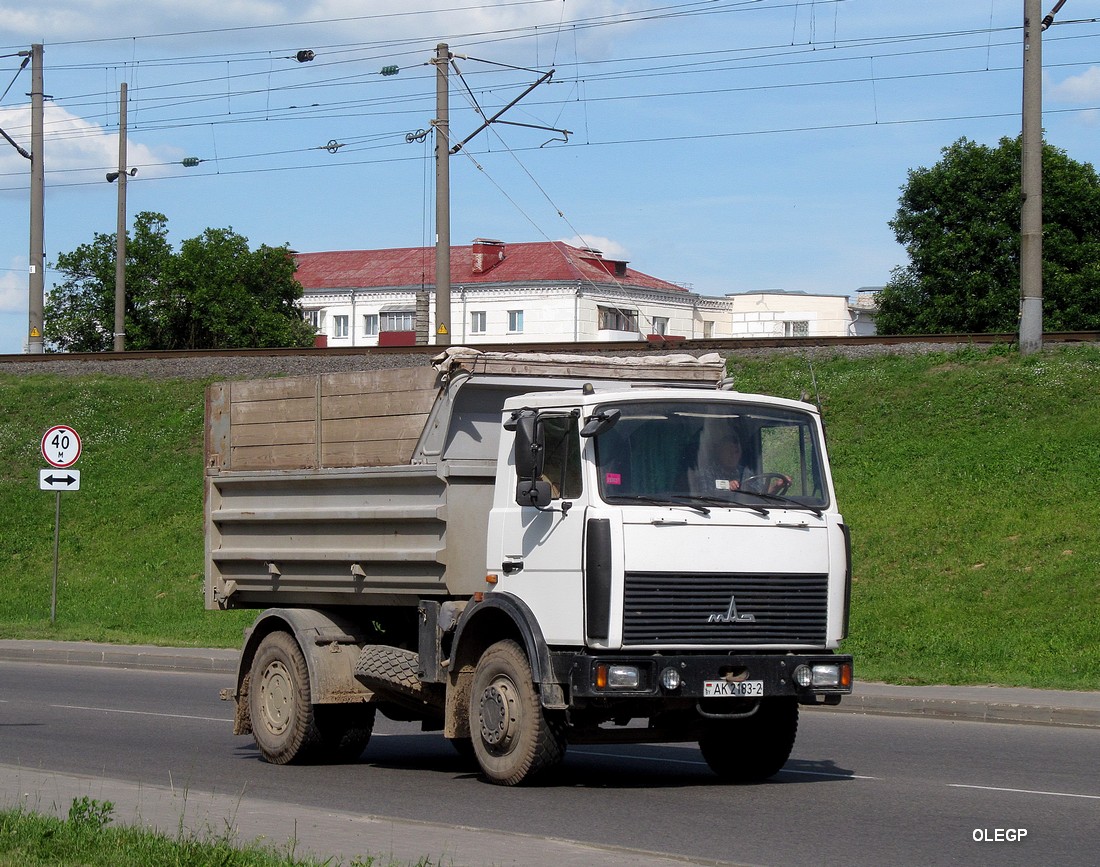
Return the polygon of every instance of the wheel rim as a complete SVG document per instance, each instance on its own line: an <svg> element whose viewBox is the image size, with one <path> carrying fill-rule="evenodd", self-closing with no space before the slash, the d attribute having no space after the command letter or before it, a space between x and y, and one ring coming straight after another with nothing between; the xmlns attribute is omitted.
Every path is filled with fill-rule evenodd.
<svg viewBox="0 0 1100 867"><path fill-rule="evenodd" d="M260 707L262 712L264 725L273 735L280 735L289 727L291 714L293 693L291 676L289 671L281 661L274 661L265 669L260 687L261 695Z"/></svg>
<svg viewBox="0 0 1100 867"><path fill-rule="evenodd" d="M496 755L508 752L512 745L519 728L517 693L514 685L509 679L501 677L491 682L481 694L479 709L479 716L481 736L484 743Z"/></svg>

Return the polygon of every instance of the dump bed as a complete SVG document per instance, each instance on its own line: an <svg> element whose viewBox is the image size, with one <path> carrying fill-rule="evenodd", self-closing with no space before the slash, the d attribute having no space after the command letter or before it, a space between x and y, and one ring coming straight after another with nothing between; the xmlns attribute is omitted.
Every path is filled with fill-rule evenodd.
<svg viewBox="0 0 1100 867"><path fill-rule="evenodd" d="M485 545L503 403L508 397L533 391L581 387L582 383L714 386L722 374L721 358L659 355L631 359L480 352L454 348L421 367L217 383L206 390L206 603L208 608L350 605L415 605L421 597L465 596L484 586Z"/></svg>

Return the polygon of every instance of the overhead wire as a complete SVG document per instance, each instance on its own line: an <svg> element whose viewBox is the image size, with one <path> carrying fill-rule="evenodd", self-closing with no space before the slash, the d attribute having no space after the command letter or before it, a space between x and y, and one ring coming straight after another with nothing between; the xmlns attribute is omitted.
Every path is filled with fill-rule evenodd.
<svg viewBox="0 0 1100 867"><path fill-rule="evenodd" d="M946 76L1007 72L1010 66L891 75L874 74L814 81L794 81L733 87L699 88L592 96L589 88L593 83L634 80L649 81L664 77L704 74L718 72L760 70L825 63L852 62L880 55L843 55L846 50L934 40L969 38L979 34L988 37L985 44L950 45L882 53L883 58L912 57L930 53L959 52L1005 45L993 42L991 33L985 29L899 35L837 42L837 47L761 46L717 53L714 57L699 59L696 53L669 54L644 58L578 62L573 78L559 77L558 83L570 85L573 93L585 88L584 103L739 93L798 88L809 88L913 80ZM140 117L130 124L131 133L192 127L205 124L218 125L384 117L425 111L426 95L388 95L375 98L320 102L309 106L270 106L271 94L286 94L360 85L380 73L360 71L344 76L329 77L318 81L289 83L238 91L156 96L156 92L230 80L246 81L251 77L271 75L269 70L163 84L146 84L132 97L134 106L141 109ZM650 16L715 14L761 7L759 0L751 2L671 4L633 12L627 20L637 21L641 15ZM175 110L218 100L242 101L265 94L269 101L262 109L254 108L204 113L182 114ZM589 26L606 24L609 19L622 20L624 15L596 16L580 22ZM588 71L602 66L637 64L640 59L644 67L615 69L608 72ZM262 152L255 154L242 154L234 159L256 159L282 152ZM75 138L101 134L94 128L69 133ZM275 52L256 53L252 60L270 62ZM332 66L365 62L360 57L333 61ZM683 136L655 136L646 141L681 141ZM111 104L109 100L103 113L89 118L109 120ZM59 98L60 105L76 109L81 103ZM104 94L86 93L78 98L99 100ZM812 128L818 129L849 128L847 123ZM557 107L559 114L565 106L564 99L548 103ZM924 123L938 120L922 118L902 122ZM302 154L316 146L284 152ZM750 131L737 131L720 135L757 134ZM138 60L136 66L148 65L157 61ZM593 145L607 145L610 141L589 141ZM339 136L341 140L354 141L350 136ZM531 109L539 108L544 103L533 103ZM824 56L835 51L843 56ZM503 68L522 68L501 63ZM781 8L783 4L774 4L769 9ZM997 32L1016 30L1002 27ZM86 44L99 39L70 44ZM166 115L157 120L158 111ZM60 141L67 136L55 134Z"/></svg>

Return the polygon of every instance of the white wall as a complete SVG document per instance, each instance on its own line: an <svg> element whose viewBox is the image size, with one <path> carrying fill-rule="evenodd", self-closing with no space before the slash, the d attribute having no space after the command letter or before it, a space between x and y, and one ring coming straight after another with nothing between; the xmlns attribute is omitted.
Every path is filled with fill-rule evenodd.
<svg viewBox="0 0 1100 867"><path fill-rule="evenodd" d="M786 323L806 322L809 336L843 336L868 332L867 317L855 317L846 297L774 292L732 294L721 298L641 290L634 292L613 287L570 286L521 288L461 287L452 288L450 341L456 344L644 340L653 330L653 317L668 318L667 335L695 339L705 338L705 322L711 322L714 339L737 337L783 337ZM417 297L414 290L358 291L338 293L308 294L301 303L304 310L321 309L322 333L328 336L328 346L370 346L378 344L377 336L364 336L364 314L382 314L382 308L400 306L414 311ZM626 309L637 312L638 332L599 330L598 325L601 305ZM485 312L486 330L481 335L471 332L471 312ZM509 311L523 310L523 331L509 331ZM337 316L349 316L349 334L345 337L335 337ZM435 342L435 295L429 291L430 341Z"/></svg>
<svg viewBox="0 0 1100 867"><path fill-rule="evenodd" d="M806 323L808 336L845 336L854 333L852 315L848 298L843 296L808 295L800 293L760 292L732 294L725 296L730 305L732 336L759 337L784 337L788 329L787 323Z"/></svg>

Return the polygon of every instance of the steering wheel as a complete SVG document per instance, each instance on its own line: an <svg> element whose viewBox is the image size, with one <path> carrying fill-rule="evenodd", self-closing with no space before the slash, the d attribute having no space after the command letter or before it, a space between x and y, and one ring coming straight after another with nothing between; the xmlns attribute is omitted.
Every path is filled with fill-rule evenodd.
<svg viewBox="0 0 1100 867"><path fill-rule="evenodd" d="M780 496L785 494L792 484L792 479L784 474L772 472L756 475L746 478L740 487L752 493L770 494Z"/></svg>

